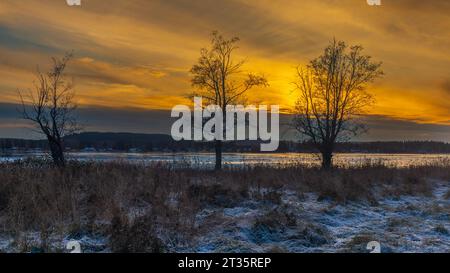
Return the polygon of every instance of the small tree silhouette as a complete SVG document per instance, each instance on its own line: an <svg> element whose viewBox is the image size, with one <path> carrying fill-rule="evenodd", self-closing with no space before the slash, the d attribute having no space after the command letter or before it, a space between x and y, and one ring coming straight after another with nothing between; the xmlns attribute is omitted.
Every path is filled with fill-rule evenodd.
<svg viewBox="0 0 450 273"><path fill-rule="evenodd" d="M256 86L263 86L267 85L267 81L265 77L253 74L242 75L241 68L246 61L242 60L235 62L233 59L233 53L238 48L236 44L240 39L236 37L226 39L216 31L212 32L211 49L201 48L200 57L197 62L190 71L192 75L192 85L198 89L193 95L201 97L210 104L216 105L220 106L223 112L223 121L225 124L226 118L226 107L236 103L241 100L243 96L247 91ZM216 161L215 166L216 170L222 169L222 140L216 140L215 145Z"/></svg>
<svg viewBox="0 0 450 273"><path fill-rule="evenodd" d="M69 61L73 57L73 53L67 53L62 59L52 58L53 64L51 69L46 73L41 73L38 67L36 78L38 79L34 83L34 88L25 93L21 91L18 91L22 104L21 112L24 119L32 121L36 126L40 132L46 136L53 161L57 167L65 167L65 162L63 139L65 135L71 134L79 130L77 121L74 112L77 106L74 102L74 93L72 81L68 80L64 72Z"/></svg>
<svg viewBox="0 0 450 273"><path fill-rule="evenodd" d="M333 40L329 46L325 48L323 55L313 60L306 66L297 68L297 80L295 84L299 92L294 121L294 126L301 135L312 141L322 155L322 167L329 170L332 166L332 160L335 142L345 140L362 132L365 126L354 121L354 117L363 113L365 107L371 105L374 101L373 96L366 92L367 85L383 74L380 63L372 62L371 57L362 54L363 47L359 46L348 46L342 41Z"/></svg>

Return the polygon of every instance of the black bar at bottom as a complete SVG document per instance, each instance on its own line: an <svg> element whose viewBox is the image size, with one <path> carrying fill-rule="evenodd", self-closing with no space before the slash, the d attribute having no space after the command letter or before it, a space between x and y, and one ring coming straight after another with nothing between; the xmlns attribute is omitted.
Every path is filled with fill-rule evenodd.
<svg viewBox="0 0 450 273"><path fill-rule="evenodd" d="M0 254L0 262L3 268L13 267L15 272L22 267L29 267L34 272L39 269L52 270L60 272L78 272L82 273L94 270L113 270L117 272L133 272L138 270L141 272L194 272L317 272L326 270L335 271L341 269L346 272L353 271L363 272L367 270L373 271L384 272L388 269L392 270L396 265L403 270L416 268L430 263L437 266L441 263L444 267L450 257L450 254Z"/></svg>

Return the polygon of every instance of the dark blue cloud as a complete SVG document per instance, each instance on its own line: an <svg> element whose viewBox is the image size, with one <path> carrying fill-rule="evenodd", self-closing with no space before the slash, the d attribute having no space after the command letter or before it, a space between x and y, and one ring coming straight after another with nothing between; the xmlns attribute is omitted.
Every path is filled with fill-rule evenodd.
<svg viewBox="0 0 450 273"><path fill-rule="evenodd" d="M25 33L19 32L15 30L10 29L4 26L0 26L0 46L19 51L32 49L37 50L44 52L53 53L57 49L44 43L41 43L37 40L30 36L30 33Z"/></svg>
<svg viewBox="0 0 450 273"><path fill-rule="evenodd" d="M174 119L170 117L170 111L163 110L120 109L101 107L83 107L78 110L79 119L86 131L115 132L150 133L158 133L169 134ZM428 140L450 142L450 126L433 124L419 124L414 122L403 120L397 120L382 116L366 116L361 120L367 125L369 129L368 133L353 140L362 141ZM0 138L9 137L22 138L39 137L36 134L31 132L29 128L30 124L20 119L20 114L17 110L19 106L15 104L4 104L0 103ZM295 137L295 133L289 130L286 125L289 121L290 117L286 115L281 117L281 137L284 139L291 139Z"/></svg>

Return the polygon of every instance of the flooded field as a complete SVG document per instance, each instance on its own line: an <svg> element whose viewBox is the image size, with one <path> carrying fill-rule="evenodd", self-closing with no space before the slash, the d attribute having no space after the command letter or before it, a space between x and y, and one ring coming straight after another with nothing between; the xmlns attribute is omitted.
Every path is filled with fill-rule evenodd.
<svg viewBox="0 0 450 273"><path fill-rule="evenodd" d="M160 162L177 166L204 167L213 167L215 158L214 153L119 153L81 152L79 153L69 153L68 158L72 160L87 161L126 161L134 163L146 164ZM334 155L334 163L339 166L358 166L370 164L381 164L394 167L401 167L427 165L438 163L444 161L450 161L450 154L380 154L358 153L342 153ZM320 156L317 154L303 153L225 153L223 159L224 165L231 167L236 167L260 165L281 166L295 164L300 164L308 166L315 166L320 164ZM47 156L43 153L19 153L6 156L0 156L0 161L9 161L9 162L32 157L37 158L43 158Z"/></svg>

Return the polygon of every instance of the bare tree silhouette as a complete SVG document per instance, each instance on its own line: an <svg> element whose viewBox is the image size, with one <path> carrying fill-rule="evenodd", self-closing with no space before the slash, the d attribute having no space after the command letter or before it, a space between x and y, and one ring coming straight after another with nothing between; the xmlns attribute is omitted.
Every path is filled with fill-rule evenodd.
<svg viewBox="0 0 450 273"><path fill-rule="evenodd" d="M263 86L267 85L267 81L265 77L249 73L244 76L241 68L245 62L244 60L234 61L233 56L234 51L238 48L236 44L240 39L236 37L229 39L225 38L216 31L212 32L211 49L202 48L200 54L197 64L192 67L190 71L192 75L192 85L198 89L193 96L200 96L209 104L221 106L223 113L223 118L224 124L226 119L226 109L227 105L235 104L242 99L243 96L247 91L256 86ZM222 140L216 140L215 145L216 161L215 168L219 171L222 167Z"/></svg>
<svg viewBox="0 0 450 273"><path fill-rule="evenodd" d="M48 141L49 147L54 164L59 167L64 167L66 162L65 160L63 139L65 135L74 133L79 130L77 121L74 112L77 106L74 102L74 93L72 80L68 80L64 72L69 61L73 57L73 53L68 53L62 58L52 58L53 64L51 69L46 73L42 73L38 67L36 76L37 80L33 83L35 87L27 92L18 91L22 105L21 111L23 118L32 121L41 133L45 135Z"/></svg>
<svg viewBox="0 0 450 273"><path fill-rule="evenodd" d="M333 40L325 49L323 54L304 67L297 67L297 80L295 84L299 92L299 96L296 106L296 114L293 121L293 125L301 135L312 141L322 155L322 167L329 170L332 166L332 158L336 142L345 140L360 133L364 130L364 126L355 121L355 117L363 113L364 109L374 102L373 96L366 91L367 85L383 74L381 63L373 62L370 56L362 55L362 46L347 46L345 42Z"/></svg>

